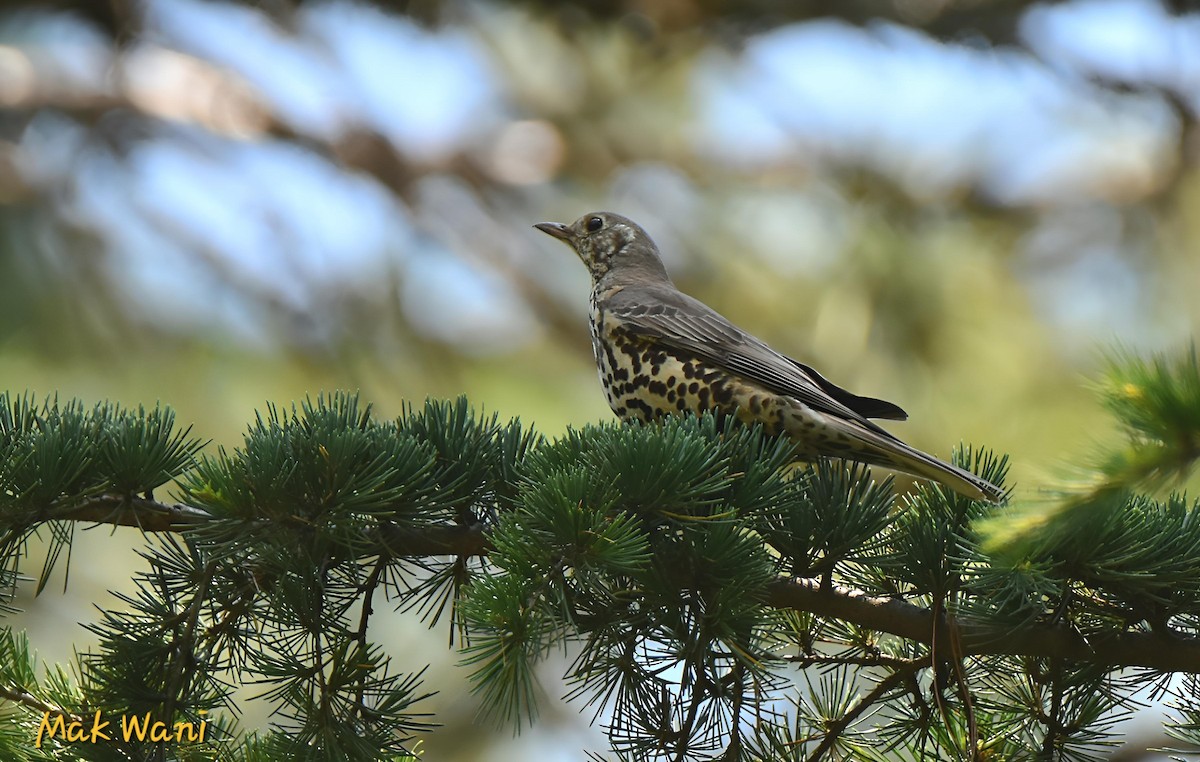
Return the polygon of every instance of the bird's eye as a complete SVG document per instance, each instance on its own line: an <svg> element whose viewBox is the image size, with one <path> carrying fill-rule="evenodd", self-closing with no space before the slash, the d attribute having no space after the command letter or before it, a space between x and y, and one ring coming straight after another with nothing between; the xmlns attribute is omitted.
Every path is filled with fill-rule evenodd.
<svg viewBox="0 0 1200 762"><path fill-rule="evenodd" d="M586 223L586 229L590 232L595 232L601 229L603 225L603 220L597 216L593 216L588 219Z"/></svg>

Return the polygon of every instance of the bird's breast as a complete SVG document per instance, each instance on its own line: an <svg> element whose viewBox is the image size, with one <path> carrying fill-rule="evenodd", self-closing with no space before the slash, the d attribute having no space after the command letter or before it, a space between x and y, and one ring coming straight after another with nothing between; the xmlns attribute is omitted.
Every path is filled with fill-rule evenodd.
<svg viewBox="0 0 1200 762"><path fill-rule="evenodd" d="M619 321L599 307L592 312L592 339L600 379L608 405L621 420L649 421L669 415L700 414L707 411L720 416L735 415L745 423L761 423L768 433L777 434L786 430L793 401L770 392L758 385L686 353L623 329Z"/></svg>

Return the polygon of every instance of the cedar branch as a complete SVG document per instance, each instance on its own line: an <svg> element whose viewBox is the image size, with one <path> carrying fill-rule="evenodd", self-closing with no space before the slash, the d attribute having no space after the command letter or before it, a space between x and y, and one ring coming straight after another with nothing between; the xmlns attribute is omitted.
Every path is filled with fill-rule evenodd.
<svg viewBox="0 0 1200 762"><path fill-rule="evenodd" d="M1167 672L1200 673L1200 639L1158 631L1133 631L1093 634L1087 637L1067 626L1056 624L1033 624L1016 627L962 618L957 620L964 655L1021 655L1118 666L1139 666ZM945 621L938 622L932 611L899 598L877 597L843 586L822 587L818 579L780 578L767 585L766 604L838 619L928 645L937 637L949 637ZM183 531L214 519L206 510L180 504L167 504L142 498L104 495L70 508L54 512L51 518L139 527L145 532ZM415 557L445 555L466 556L487 555L490 545L483 525L452 525L402 526L387 524L376 529L379 546L392 556Z"/></svg>
<svg viewBox="0 0 1200 762"><path fill-rule="evenodd" d="M1138 666L1169 672L1200 672L1200 639L1156 632L1127 632L1096 634L1087 639L1074 629L1062 625L1036 624L1014 627L961 618L957 622L964 655L1019 655L1062 659L1116 666ZM780 578L768 585L767 604L780 608L788 608L851 622L861 627L888 633L928 645L934 638L935 617L931 611L898 598L875 597L840 585L823 590L818 580ZM945 620L938 623L938 637L949 637Z"/></svg>

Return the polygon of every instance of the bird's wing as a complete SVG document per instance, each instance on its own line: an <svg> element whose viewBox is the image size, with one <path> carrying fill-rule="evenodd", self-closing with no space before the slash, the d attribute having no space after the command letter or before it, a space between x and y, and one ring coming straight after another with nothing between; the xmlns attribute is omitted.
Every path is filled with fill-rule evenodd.
<svg viewBox="0 0 1200 762"><path fill-rule="evenodd" d="M807 375L823 390L835 399L866 418L873 418L906 421L908 414L897 405L885 400L857 395L831 382L814 369L789 357L783 356L786 360L799 368L803 374Z"/></svg>
<svg viewBox="0 0 1200 762"><path fill-rule="evenodd" d="M837 386L809 367L779 353L733 324L703 303L673 289L654 289L652 293L625 289L611 296L605 307L625 331L685 352L734 374L762 385L771 391L792 397L818 411L858 422L872 430L893 437L866 418L871 417L903 420L908 416L900 407L883 400L859 396Z"/></svg>

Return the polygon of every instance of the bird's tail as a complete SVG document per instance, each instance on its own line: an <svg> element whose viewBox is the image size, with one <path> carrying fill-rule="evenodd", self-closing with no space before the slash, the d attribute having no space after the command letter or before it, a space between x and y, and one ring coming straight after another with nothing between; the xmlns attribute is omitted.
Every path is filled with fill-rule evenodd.
<svg viewBox="0 0 1200 762"><path fill-rule="evenodd" d="M861 459L873 465L879 465L942 484L959 494L972 499L1000 503L1005 499L1005 490L967 471L914 448L888 434L882 434L856 427L854 434L859 441L859 451L851 459Z"/></svg>
<svg viewBox="0 0 1200 762"><path fill-rule="evenodd" d="M992 503L1001 503L1005 496L1005 490L965 470L903 444L887 455L887 460L879 464L919 477L943 484L957 493L976 500L985 500Z"/></svg>

